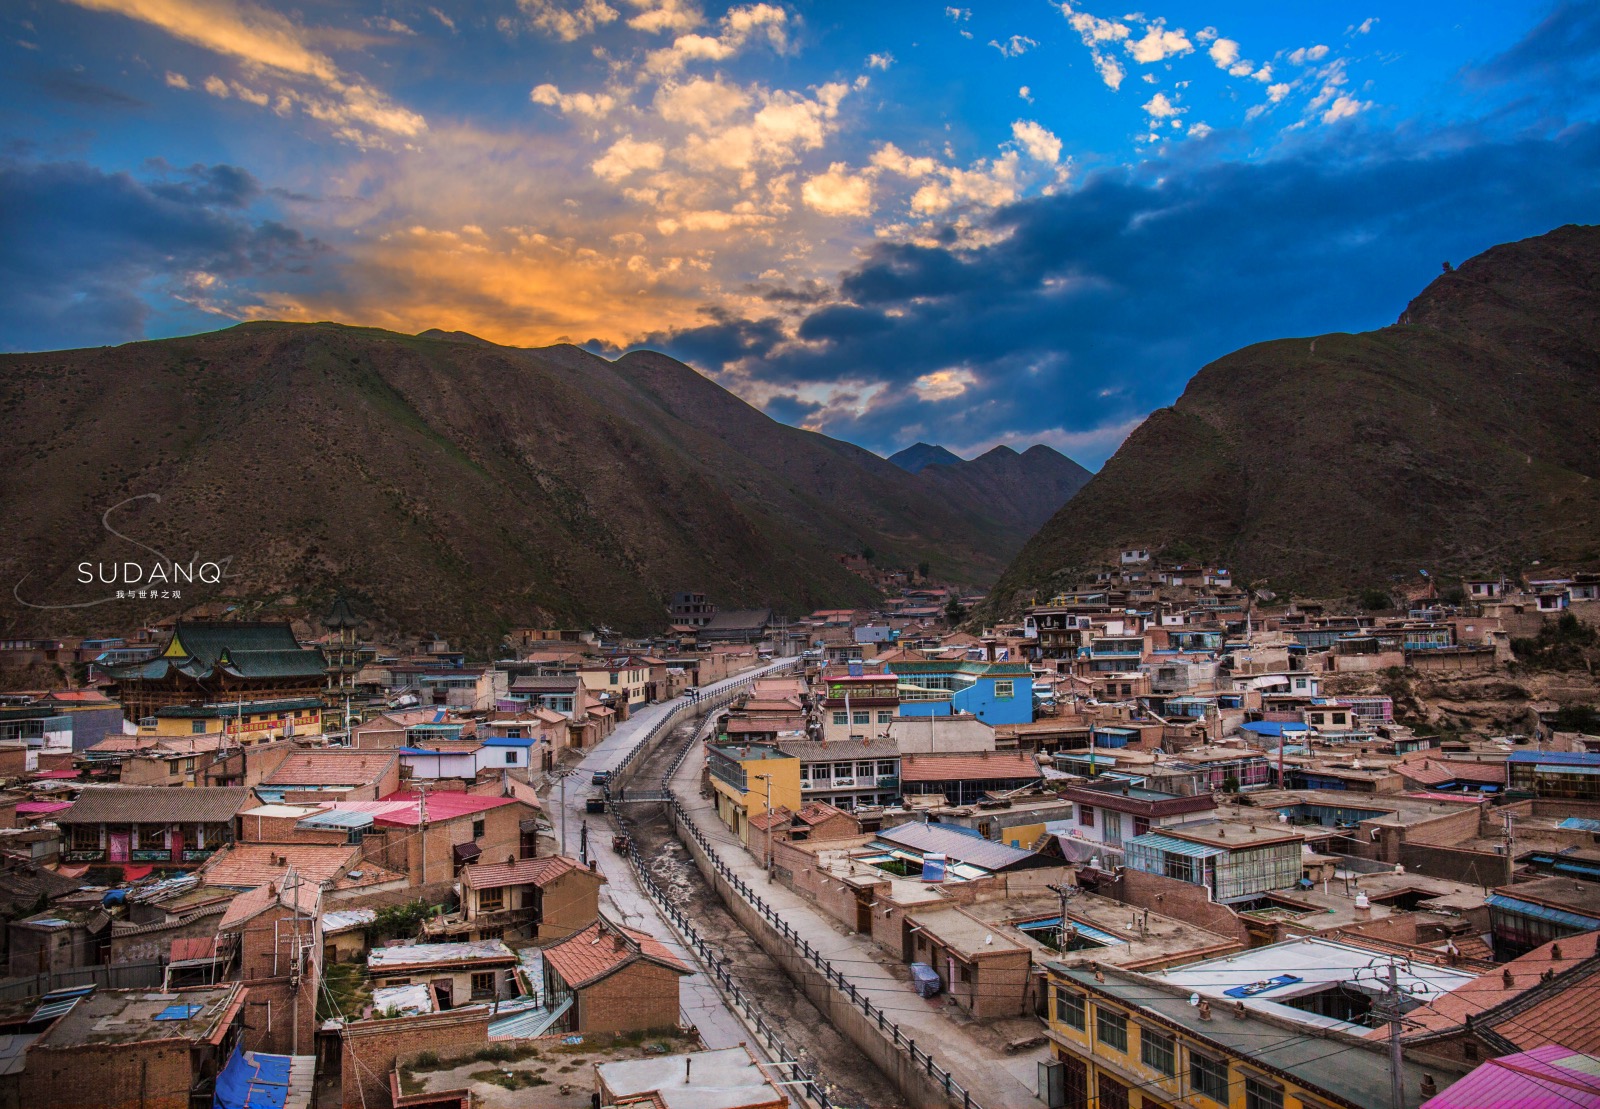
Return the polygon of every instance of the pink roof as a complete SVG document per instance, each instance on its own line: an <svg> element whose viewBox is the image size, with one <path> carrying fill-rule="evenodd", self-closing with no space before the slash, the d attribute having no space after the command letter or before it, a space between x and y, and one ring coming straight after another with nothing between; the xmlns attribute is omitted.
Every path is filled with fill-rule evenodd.
<svg viewBox="0 0 1600 1109"><path fill-rule="evenodd" d="M78 770L68 769L63 770L41 771L32 772L29 777L35 779L68 780L77 778L79 774Z"/></svg>
<svg viewBox="0 0 1600 1109"><path fill-rule="evenodd" d="M1573 1051L1556 1043L1549 1043L1524 1052L1490 1060L1424 1103L1420 1109L1478 1109L1485 1106L1515 1107L1519 1109L1571 1109L1575 1107L1600 1107L1600 1059Z"/></svg>
<svg viewBox="0 0 1600 1109"><path fill-rule="evenodd" d="M56 812L71 807L72 802L60 801L25 801L17 804L16 809L17 814L46 814Z"/></svg>
<svg viewBox="0 0 1600 1109"><path fill-rule="evenodd" d="M450 791L428 793L426 803L430 823L481 812L517 802L515 798L481 795ZM384 813L376 818L388 823L410 825L421 823L417 803L421 794L413 791L399 791L382 798L382 802L405 802L405 806Z"/></svg>

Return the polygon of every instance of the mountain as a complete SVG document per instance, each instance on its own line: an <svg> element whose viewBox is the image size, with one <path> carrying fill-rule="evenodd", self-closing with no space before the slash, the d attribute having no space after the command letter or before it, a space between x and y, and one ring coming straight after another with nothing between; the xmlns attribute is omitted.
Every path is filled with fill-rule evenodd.
<svg viewBox="0 0 1600 1109"><path fill-rule="evenodd" d="M507 626L603 622L622 630L660 626L672 590L701 589L726 608L767 604L792 613L871 602L875 590L837 563L837 554L872 548L880 564L910 566L926 560L941 579L991 582L1032 530L998 505L975 512L869 451L774 421L685 365L642 351L611 362L569 345L530 350L501 347L462 333L403 334L335 325L262 322L197 336L85 350L0 356L0 395L10 432L0 443L0 581L16 592L0 603L0 623L10 635L123 630L206 601L230 601L246 612L314 613L337 593L347 594L380 628L436 632L489 647ZM192 582L179 599L104 601L115 587L80 584L80 569L192 555L225 564L228 576L214 587Z"/></svg>
<svg viewBox="0 0 1600 1109"><path fill-rule="evenodd" d="M927 448L916 457L930 459L913 471L924 487L953 503L966 505L975 513L1001 511L1006 517L1023 522L1031 531L1041 526L1091 479L1092 473L1073 460L1040 443L1019 454L1008 446L998 446L968 462L955 457L953 465L930 458L932 452L950 453L938 447ZM892 462L927 445L920 444L889 458Z"/></svg>
<svg viewBox="0 0 1600 1109"><path fill-rule="evenodd" d="M1419 575L1514 566L1530 561L1600 558L1600 337L1600 227L1565 226L1543 236L1493 248L1434 280L1392 325L1373 332L1278 340L1247 347L1203 367L1173 406L1156 411L1135 431L1095 477L1031 539L993 590L984 614L992 618L1062 586L1127 545L1150 546L1173 557L1214 560L1231 569L1239 583L1267 579L1280 591L1332 596Z"/></svg>
<svg viewBox="0 0 1600 1109"><path fill-rule="evenodd" d="M910 473L918 473L930 465L942 465L959 466L964 464L964 460L944 447L927 444L921 441L890 456L888 460Z"/></svg>

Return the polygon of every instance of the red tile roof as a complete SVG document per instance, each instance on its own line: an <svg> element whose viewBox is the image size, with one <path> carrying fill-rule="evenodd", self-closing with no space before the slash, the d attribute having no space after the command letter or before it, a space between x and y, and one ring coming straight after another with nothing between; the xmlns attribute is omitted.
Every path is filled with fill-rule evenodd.
<svg viewBox="0 0 1600 1109"><path fill-rule="evenodd" d="M264 779L264 784L274 786L360 786L372 784L385 774L399 756L392 750L378 749L347 751L319 750L291 752L274 772Z"/></svg>
<svg viewBox="0 0 1600 1109"><path fill-rule="evenodd" d="M207 885L252 889L274 883L291 868L305 881L317 883L331 882L351 868L365 869L359 846L345 845L235 843L220 851L205 862L200 871Z"/></svg>
<svg viewBox="0 0 1600 1109"><path fill-rule="evenodd" d="M601 918L581 931L543 949L544 964L553 969L571 989L583 988L637 962L648 961L682 974L691 974L691 970L658 941L646 933L625 927Z"/></svg>
<svg viewBox="0 0 1600 1109"><path fill-rule="evenodd" d="M472 865L463 869L461 876L465 885L474 889L490 889L529 884L542 886L572 871L585 869L581 864L567 857L557 855L536 858L520 859L509 863Z"/></svg>
<svg viewBox="0 0 1600 1109"><path fill-rule="evenodd" d="M1031 755L1024 752L983 752L963 755L910 754L902 757L902 781L915 782L967 781L999 779L1040 778L1042 773Z"/></svg>

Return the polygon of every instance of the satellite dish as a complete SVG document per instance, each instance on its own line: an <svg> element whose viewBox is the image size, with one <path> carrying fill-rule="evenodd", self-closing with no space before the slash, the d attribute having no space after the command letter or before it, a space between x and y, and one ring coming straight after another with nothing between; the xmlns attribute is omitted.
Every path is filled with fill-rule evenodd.
<svg viewBox="0 0 1600 1109"><path fill-rule="evenodd" d="M1200 1000L1200 996L1196 993L1191 993L1191 994L1188 1000L1188 1004L1193 1007L1198 1007Z"/></svg>

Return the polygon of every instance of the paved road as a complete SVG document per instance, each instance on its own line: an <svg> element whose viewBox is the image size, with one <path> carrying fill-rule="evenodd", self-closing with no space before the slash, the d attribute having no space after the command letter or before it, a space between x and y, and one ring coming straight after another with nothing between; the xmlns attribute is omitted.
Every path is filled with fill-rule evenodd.
<svg viewBox="0 0 1600 1109"><path fill-rule="evenodd" d="M583 822L589 821L590 855L608 881L602 888L601 903L613 919L658 937L689 966L699 967L694 954L682 946L641 889L626 861L610 849L611 823L604 817L585 814L585 799L597 791L590 782L595 771L613 769L651 727L685 699L640 708L603 741L587 751L575 772L565 779L564 804L566 844L564 853L577 858ZM729 1047L754 1040L753 1036L729 1009L706 976L700 971L682 980L682 1006L709 1048ZM559 839L561 833L563 809L561 787L552 783L545 803ZM772 664L702 688L704 693L713 694L751 676L782 668L793 660L780 660Z"/></svg>
<svg viewBox="0 0 1600 1109"><path fill-rule="evenodd" d="M767 882L764 868L719 821L710 803L699 797L698 783L705 750L697 745L683 762L672 781L672 789L693 822L705 832L718 856L757 890L761 897L827 958L848 972L857 988L895 1017L903 1032L915 1038L920 1046L931 1048L939 1065L947 1067L986 1109L1038 1109L1041 1103L1036 1095L1037 1062L1049 1056L1047 1047L1007 1056L971 1039L962 1028L914 993L908 984L894 977L881 961L881 953L871 941L838 932L833 922L810 903L780 884Z"/></svg>

